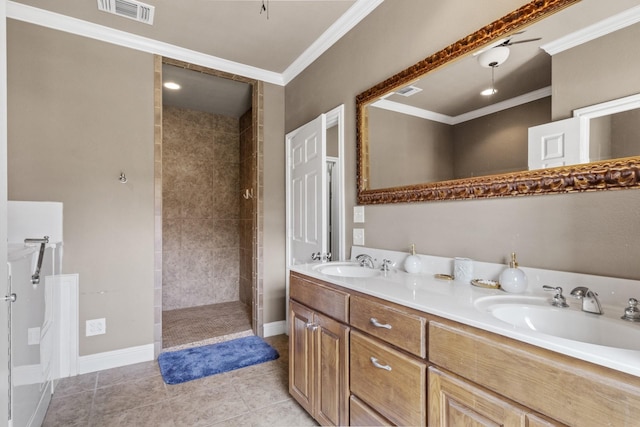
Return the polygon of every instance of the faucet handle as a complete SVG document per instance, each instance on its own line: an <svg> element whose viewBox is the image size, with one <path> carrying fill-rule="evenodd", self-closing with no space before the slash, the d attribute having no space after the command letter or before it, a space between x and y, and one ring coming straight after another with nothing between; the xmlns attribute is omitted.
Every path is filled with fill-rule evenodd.
<svg viewBox="0 0 640 427"><path fill-rule="evenodd" d="M560 287L556 287L545 285L542 286L545 291L551 291L555 292L555 293L551 300L551 305L564 308L569 306L566 301L565 297L562 295L563 289Z"/></svg>
<svg viewBox="0 0 640 427"><path fill-rule="evenodd" d="M625 308L624 314L621 319L634 322L640 322L640 310L637 306L638 304L638 300L634 298L630 298L628 302L628 307Z"/></svg>
<svg viewBox="0 0 640 427"><path fill-rule="evenodd" d="M388 259L383 259L381 267L381 270L386 272L390 270L390 266L392 265L392 261Z"/></svg>

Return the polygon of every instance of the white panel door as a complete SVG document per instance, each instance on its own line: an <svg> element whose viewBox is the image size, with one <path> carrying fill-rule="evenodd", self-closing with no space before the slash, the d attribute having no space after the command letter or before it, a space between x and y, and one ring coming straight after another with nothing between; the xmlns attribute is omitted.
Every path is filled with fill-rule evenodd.
<svg viewBox="0 0 640 427"><path fill-rule="evenodd" d="M326 116L323 114L316 119L289 134L287 138L288 162L287 179L288 205L287 209L289 229L287 231L289 243L289 265L312 262L312 253L326 253L326 188L325 170L326 158Z"/></svg>
<svg viewBox="0 0 640 427"><path fill-rule="evenodd" d="M571 118L528 128L528 162L529 170L557 167L574 164L578 164L583 162L581 155L586 154L581 150L580 141L580 122L578 118Z"/></svg>

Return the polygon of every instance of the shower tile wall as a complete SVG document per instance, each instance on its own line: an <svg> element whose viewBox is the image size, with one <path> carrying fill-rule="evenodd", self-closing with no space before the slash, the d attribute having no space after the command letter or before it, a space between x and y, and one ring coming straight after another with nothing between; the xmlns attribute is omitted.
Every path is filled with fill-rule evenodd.
<svg viewBox="0 0 640 427"><path fill-rule="evenodd" d="M163 297L163 310L169 310L239 300L240 228L239 216L240 212L239 119L164 105L163 110L163 273L162 277Z"/></svg>

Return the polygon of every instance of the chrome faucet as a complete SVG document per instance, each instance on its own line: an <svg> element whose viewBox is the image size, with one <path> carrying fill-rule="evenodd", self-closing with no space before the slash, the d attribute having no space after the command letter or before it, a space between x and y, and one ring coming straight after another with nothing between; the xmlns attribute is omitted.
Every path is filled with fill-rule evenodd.
<svg viewBox="0 0 640 427"><path fill-rule="evenodd" d="M359 265L363 267L374 268L374 264L373 260L371 256L366 254L361 254L356 256L356 260L358 261Z"/></svg>
<svg viewBox="0 0 640 427"><path fill-rule="evenodd" d="M604 314L599 300L596 293L585 287L575 287L571 292L571 296L582 300L582 311L597 314Z"/></svg>
<svg viewBox="0 0 640 427"><path fill-rule="evenodd" d="M390 270L390 266L392 265L392 261L388 259L383 259L383 261L380 270L384 272L389 272Z"/></svg>

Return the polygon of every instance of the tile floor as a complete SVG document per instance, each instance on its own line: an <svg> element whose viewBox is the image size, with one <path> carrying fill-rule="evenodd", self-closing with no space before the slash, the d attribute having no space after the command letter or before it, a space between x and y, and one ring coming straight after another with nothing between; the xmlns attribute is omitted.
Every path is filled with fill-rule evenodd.
<svg viewBox="0 0 640 427"><path fill-rule="evenodd" d="M251 324L251 308L239 301L164 311L162 315L163 350L169 349L174 350L213 343L243 336L252 335Z"/></svg>
<svg viewBox="0 0 640 427"><path fill-rule="evenodd" d="M128 426L311 426L318 425L288 394L288 340L286 335L265 338L281 355L277 360L177 385L166 385L163 381L156 361L149 362L82 375L61 380L58 384L44 422L44 427L59 426L89 426L93 427Z"/></svg>

